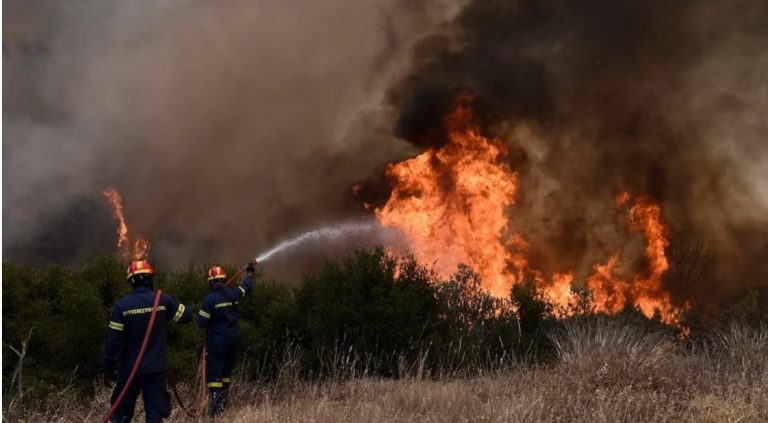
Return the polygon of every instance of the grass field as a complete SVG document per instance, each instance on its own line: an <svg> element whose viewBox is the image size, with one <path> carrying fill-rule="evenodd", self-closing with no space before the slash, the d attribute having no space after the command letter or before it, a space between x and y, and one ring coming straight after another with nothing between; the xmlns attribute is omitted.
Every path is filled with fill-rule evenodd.
<svg viewBox="0 0 768 423"><path fill-rule="evenodd" d="M768 422L768 328L756 329L736 324L695 342L677 339L665 334L607 319L589 324L571 325L554 337L558 358L548 365L517 364L485 374L479 373L470 377L426 377L415 372L411 377L395 380L368 377L312 383L294 378L289 370L278 382L263 386L235 384L231 408L221 421L260 422L312 421L321 422L467 422L472 421L509 422ZM102 387L91 401L75 402L65 392L26 415L26 422L53 422L96 421L107 408L108 390ZM176 409L170 422L191 421ZM140 410L135 421L144 421Z"/></svg>

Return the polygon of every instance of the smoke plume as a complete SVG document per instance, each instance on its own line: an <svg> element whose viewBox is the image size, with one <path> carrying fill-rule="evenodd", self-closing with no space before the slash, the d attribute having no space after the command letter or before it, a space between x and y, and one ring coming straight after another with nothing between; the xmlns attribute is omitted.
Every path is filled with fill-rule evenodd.
<svg viewBox="0 0 768 423"><path fill-rule="evenodd" d="M131 3L119 1L60 2L55 0L5 1L4 54L4 219L6 223L3 243L10 258L38 262L75 260L80 252L94 252L116 239L108 207L78 207L81 201L105 202L100 190L112 185L122 193L129 229L151 240L153 259L177 264L195 260L213 261L244 260L283 238L327 222L360 215L360 207L350 194L353 182L367 178L389 160L409 154L407 145L395 143L383 114L378 113L387 78L404 50L400 29L430 18L424 10L414 10L410 18L399 18L391 12L395 6L385 1L360 2L202 1ZM47 254L43 233L61 232L56 245L73 254ZM99 240L77 234L91 231L88 225L98 225ZM83 218L67 219L74 206Z"/></svg>
<svg viewBox="0 0 768 423"><path fill-rule="evenodd" d="M626 250L642 250L642 241L625 246L628 235L618 222L612 199L622 189L656 198L678 239L700 239L714 250L715 263L707 276L708 289L768 281L768 71L768 5L762 0L717 1L525 0L320 2L234 1L141 2L91 1L64 4L51 0L5 1L4 54L4 250L18 258L44 261L62 258L26 246L46 241L40 234L63 226L76 251L98 250L115 230L103 222L110 211L89 205L77 209L91 218L66 219L83 197L99 202L102 188L113 185L123 194L128 224L153 242L152 252L163 262L242 260L303 229L361 214L360 197L376 205L385 202L389 190L382 175L386 164L444 142L442 121L458 95L469 94L485 132L509 141L520 180L519 199L510 211L512 229L525 235L536 267L551 272L575 268L578 281L620 244ZM361 196L352 196L351 185L367 180ZM78 236L83 221L101 227ZM643 255L626 253L623 260Z"/></svg>

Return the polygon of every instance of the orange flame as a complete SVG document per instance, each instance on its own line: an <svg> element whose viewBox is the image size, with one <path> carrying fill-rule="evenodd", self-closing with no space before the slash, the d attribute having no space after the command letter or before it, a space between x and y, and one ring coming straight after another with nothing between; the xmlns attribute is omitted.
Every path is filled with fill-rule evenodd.
<svg viewBox="0 0 768 423"><path fill-rule="evenodd" d="M469 106L464 102L444 119L447 138L441 147L433 147L410 159L389 165L386 173L392 187L391 195L384 206L375 210L375 215L383 225L396 227L408 237L411 249L417 260L432 266L442 277L454 273L460 263L468 264L481 275L484 288L496 297L507 297L512 286L528 277L533 279L546 298L561 309L566 310L576 300L572 290L574 272L566 271L546 276L540 271L530 268L527 256L529 245L520 233L509 233L509 212L514 204L518 188L518 175L509 165L509 147L500 139L483 136ZM668 244L668 229L662 219L660 206L647 197L639 196L634 199L629 192L622 192L615 199L615 207L628 207L627 221L631 230L642 233L647 241L645 252L649 270L626 281L619 277L619 252L614 253L605 264L597 264L587 282L596 311L615 314L628 305L635 305L647 316L652 317L657 311L665 322L675 322L676 311L669 294L662 286L662 278L669 266L665 253Z"/></svg>
<svg viewBox="0 0 768 423"><path fill-rule="evenodd" d="M573 272L562 272L553 274L550 282L543 282L544 290L544 296L553 304L562 309L567 308L571 303L573 299L572 287L573 281Z"/></svg>
<svg viewBox="0 0 768 423"><path fill-rule="evenodd" d="M113 209L113 213L119 224L117 229L118 239L117 247L123 249L128 243L128 230L123 213L122 198L118 191L112 187L108 187L102 191L102 193L110 203Z"/></svg>
<svg viewBox="0 0 768 423"><path fill-rule="evenodd" d="M593 275L588 279L587 286L592 293L597 311L614 314L620 312L625 306L627 302L626 292L628 291L628 284L614 276L616 270L618 259L618 253L611 256L606 264L595 264Z"/></svg>
<svg viewBox="0 0 768 423"><path fill-rule="evenodd" d="M662 278L669 266L665 251L669 245L668 236L669 231L661 218L661 207L646 197L639 197L629 212L629 221L632 229L643 232L647 240L645 252L649 267L649 274L644 277L636 275L633 285L633 291L635 303L647 317L653 315L656 309L660 312L663 320L671 322L674 318L674 310L669 293L662 287Z"/></svg>
<svg viewBox="0 0 768 423"><path fill-rule="evenodd" d="M149 242L139 235L134 241L132 248L128 235L128 227L124 216L123 209L122 198L119 192L114 187L108 187L101 192L107 199L112 207L114 216L118 221L118 227L117 231L118 237L117 247L118 247L124 260L138 260L147 258L150 247Z"/></svg>
<svg viewBox="0 0 768 423"><path fill-rule="evenodd" d="M397 227L409 237L412 251L418 260L433 265L440 274L450 274L462 263L468 264L482 275L484 287L495 295L506 296L511 286L517 279L508 268L509 262L518 268L525 264L524 256L514 253L527 247L521 237L512 236L505 242L501 239L507 229L506 208L514 203L517 186L517 174L503 161L508 153L507 146L499 140L482 136L469 108L462 105L444 120L450 134L442 148L431 148L411 159L387 167L387 175L393 186L390 198L382 208L375 210L376 217L385 225Z"/></svg>
<svg viewBox="0 0 768 423"><path fill-rule="evenodd" d="M613 255L605 265L596 265L594 274L588 279L587 286L593 293L597 310L609 313L618 313L628 304L634 304L646 317L652 317L658 312L663 322L674 323L678 320L678 309L673 305L669 292L663 288L662 279L669 267L665 249L669 246L668 235L669 231L662 219L660 206L648 197L639 196L628 211L627 218L631 230L643 233L646 239L645 255L648 265L647 275L636 274L631 283L621 280L617 275L618 253ZM631 200L631 195L627 192L622 192L616 199L616 206L627 205Z"/></svg>

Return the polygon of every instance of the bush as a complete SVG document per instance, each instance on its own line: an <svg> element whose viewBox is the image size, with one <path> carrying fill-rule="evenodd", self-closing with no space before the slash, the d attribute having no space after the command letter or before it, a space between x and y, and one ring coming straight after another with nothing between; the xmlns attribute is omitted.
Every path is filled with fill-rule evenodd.
<svg viewBox="0 0 768 423"><path fill-rule="evenodd" d="M552 333L550 337L555 348L558 360L567 375L580 383L589 385L585 389L594 389L611 386L628 386L657 388L662 384L674 384L673 375L678 374L674 368L677 354L680 352L679 343L668 333L640 324L632 318L598 316L594 318L572 320L564 324L562 328Z"/></svg>
<svg viewBox="0 0 768 423"><path fill-rule="evenodd" d="M480 275L465 265L461 265L456 273L439 285L438 294L444 328L442 343L437 345L434 354L439 362L438 366L441 373L454 374L466 368L480 368L506 365L505 361L513 358L510 354L519 346L520 334L517 319L508 300L493 297L483 289Z"/></svg>
<svg viewBox="0 0 768 423"><path fill-rule="evenodd" d="M3 265L3 329L6 342L11 345L18 344L33 330L25 363L25 383L35 392L44 394L63 386L68 386L76 379L92 378L98 373L99 365L100 347L103 341L109 314L109 306L102 302L104 289L99 284L103 279L83 280L79 275L64 267L53 266L43 270L28 269L5 261ZM15 363L12 359L3 362L3 376L8 375ZM6 358L15 356L6 349Z"/></svg>
<svg viewBox="0 0 768 423"><path fill-rule="evenodd" d="M295 319L295 298L293 290L282 284L275 281L256 284L249 298L245 301L241 302L239 310L241 315L240 325L242 334L241 354L246 364L243 368L249 377L257 379L270 379L276 377L280 369L280 361L281 355L294 339L292 323Z"/></svg>
<svg viewBox="0 0 768 423"><path fill-rule="evenodd" d="M400 262L380 248L373 251L358 251L341 263L327 262L321 271L306 278L296 297L297 317L297 333L306 353L302 364L311 374L345 372L371 372L383 375L397 374L397 359L402 355L421 348L428 343L438 321L438 306L433 272L416 264L409 256Z"/></svg>
<svg viewBox="0 0 768 423"><path fill-rule="evenodd" d="M530 280L521 284L514 285L511 291L511 304L516 308L519 321L520 333L520 345L519 352L528 358L539 359L547 358L553 353L548 333L554 329L557 323L553 314L554 306L546 300L543 292Z"/></svg>

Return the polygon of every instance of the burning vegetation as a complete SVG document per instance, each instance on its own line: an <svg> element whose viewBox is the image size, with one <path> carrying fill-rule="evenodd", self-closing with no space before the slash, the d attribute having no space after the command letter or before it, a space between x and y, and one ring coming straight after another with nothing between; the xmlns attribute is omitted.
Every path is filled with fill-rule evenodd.
<svg viewBox="0 0 768 423"><path fill-rule="evenodd" d="M110 204L115 218L118 222L118 227L117 232L118 236L117 247L119 250L121 258L126 261L133 260L142 260L147 258L151 244L139 234L132 241L129 237L129 230L124 216L122 198L119 192L113 187L107 187L102 192Z"/></svg>
<svg viewBox="0 0 768 423"><path fill-rule="evenodd" d="M431 148L414 158L388 166L387 175L392 184L392 193L386 204L375 212L382 224L396 227L406 234L411 243L411 249L420 262L431 264L443 274L453 273L461 262L470 265L482 275L486 289L499 296L507 296L511 285L519 280L519 273L526 265L524 257L519 250L525 249L524 241L515 233L503 240L507 228L507 207L514 204L517 187L517 175L504 160L508 152L505 143L482 136L469 107L460 106L445 120L449 129L447 141L441 148Z"/></svg>
<svg viewBox="0 0 768 423"><path fill-rule="evenodd" d="M443 276L451 274L463 263L477 271L482 278L483 287L494 296L506 298L514 285L532 280L548 300L565 309L574 302L573 270L548 273L531 266L528 256L529 244L521 233L510 230L518 188L518 174L510 164L510 146L501 139L485 136L472 110L472 98L461 95L456 106L444 120L445 142L438 147L431 147L413 158L389 165L387 175L393 189L387 203L374 211L382 225L395 227L407 235L413 253L420 262L430 264ZM641 233L646 239L645 257L647 266L626 278L618 265L621 251L612 252L605 264L595 263L593 274L586 279L586 286L591 293L596 311L615 314L629 305L637 307L649 318L657 314L668 324L676 321L679 308L672 304L670 295L663 285L662 280L669 267L665 251L669 244L667 226L662 218L660 205L647 195L632 196L628 191L622 191L615 199L616 208L624 209L624 222L631 231Z"/></svg>

